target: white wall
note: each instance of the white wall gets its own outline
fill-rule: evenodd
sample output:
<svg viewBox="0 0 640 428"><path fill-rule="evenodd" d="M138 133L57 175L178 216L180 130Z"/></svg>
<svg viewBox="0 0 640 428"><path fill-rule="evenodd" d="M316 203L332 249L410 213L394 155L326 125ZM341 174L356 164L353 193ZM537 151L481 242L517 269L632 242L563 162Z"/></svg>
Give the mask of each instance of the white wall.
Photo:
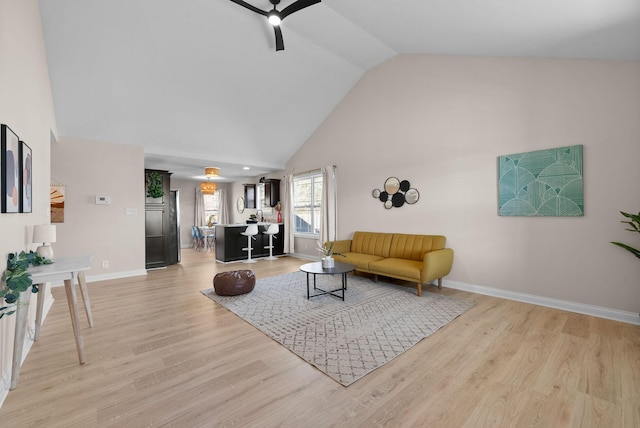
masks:
<svg viewBox="0 0 640 428"><path fill-rule="evenodd" d="M608 242L621 241L640 245L637 237L624 230L619 211L640 212L640 194L636 188L640 180L640 62L628 62L511 59L401 55L368 72L287 165L287 172L304 171L333 163L338 166L339 204L339 236L348 239L357 230L445 235L455 252L454 266L448 280L633 312L640 312L640 271L637 259ZM538 217L501 217L497 215L496 157L502 155L577 144L584 144L585 216L576 218ZM421 193L416 205L386 210L370 193L391 176L406 179Z"/></svg>
<svg viewBox="0 0 640 428"><path fill-rule="evenodd" d="M179 191L180 227L180 244L181 248L190 248L192 243L191 227L194 223L195 201L195 190L198 183L193 181L185 180L178 180L171 177L171 190L175 190Z"/></svg>
<svg viewBox="0 0 640 428"><path fill-rule="evenodd" d="M91 270L87 272L87 281L145 274L145 211L144 152L142 147L74 139L62 137L51 147L51 180L65 185L65 211L64 223L57 223L57 241L53 246L56 257L90 254L92 258ZM110 197L110 205L97 205L94 200L97 195ZM102 261L108 261L108 268L102 268Z"/></svg>
<svg viewBox="0 0 640 428"><path fill-rule="evenodd" d="M33 225L49 222L49 174L50 132L56 133L56 126L38 5L36 0L0 0L0 122L7 125L24 141L29 145L33 153L33 209L31 214L0 214L0 272L4 272L7 253L25 250L35 250L36 246L31 243ZM9 388L15 323L15 316L5 316L0 321L0 405L5 398ZM31 310L29 324L33 326L34 314ZM35 295L33 295L31 309L35 306Z"/></svg>

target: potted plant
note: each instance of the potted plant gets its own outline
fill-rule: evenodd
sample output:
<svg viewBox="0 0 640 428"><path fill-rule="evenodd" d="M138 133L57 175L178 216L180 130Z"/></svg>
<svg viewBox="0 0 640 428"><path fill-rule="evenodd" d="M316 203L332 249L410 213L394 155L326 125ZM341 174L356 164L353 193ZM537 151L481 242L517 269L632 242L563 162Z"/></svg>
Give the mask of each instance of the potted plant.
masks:
<svg viewBox="0 0 640 428"><path fill-rule="evenodd" d="M8 306L4 305L0 307L0 319L5 315L12 315L15 311L15 306L19 300L21 293L25 292L30 289L32 293L38 293L38 286L32 283L32 279L27 270L30 265L39 265L52 263L50 259L43 257L32 251L26 252L23 251L18 254L14 253L10 253L7 258L7 267L1 278L4 286L0 292L0 296Z"/></svg>
<svg viewBox="0 0 640 428"><path fill-rule="evenodd" d="M248 223L246 224L258 223L258 220L256 214L251 214L246 222Z"/></svg>
<svg viewBox="0 0 640 428"><path fill-rule="evenodd" d="M161 198L164 194L163 187L162 178L160 174L156 172L151 172L148 177L147 192L147 197L156 198Z"/></svg>
<svg viewBox="0 0 640 428"><path fill-rule="evenodd" d="M334 243L332 242L327 245L323 245L320 241L317 241L318 246L318 250L322 253L321 261L323 269L329 269L335 267L335 261L332 255L342 255L333 251L333 247Z"/></svg>
<svg viewBox="0 0 640 428"><path fill-rule="evenodd" d="M625 217L630 219L630 221L621 220L621 223L627 224L631 227L624 230L640 233L640 213L636 214L632 214L621 211L621 214ZM633 254L638 258L640 258L640 250L623 243L617 242L610 242L613 244L625 249Z"/></svg>

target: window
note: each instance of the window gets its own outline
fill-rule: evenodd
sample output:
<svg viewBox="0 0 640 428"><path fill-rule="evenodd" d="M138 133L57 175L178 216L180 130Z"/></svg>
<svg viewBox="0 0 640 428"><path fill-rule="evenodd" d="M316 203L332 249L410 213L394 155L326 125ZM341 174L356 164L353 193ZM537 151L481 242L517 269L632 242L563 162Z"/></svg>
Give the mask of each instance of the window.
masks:
<svg viewBox="0 0 640 428"><path fill-rule="evenodd" d="M274 212L272 208L269 204L269 202L266 198L266 188L264 183L260 183L256 185L256 205L257 209L262 211L262 216L270 215Z"/></svg>
<svg viewBox="0 0 640 428"><path fill-rule="evenodd" d="M213 195L209 194L203 194L204 203L205 219L205 223L208 223L210 221L213 223L217 223L218 219L219 196L219 192L215 192Z"/></svg>
<svg viewBox="0 0 640 428"><path fill-rule="evenodd" d="M293 207L295 223L295 234L319 235L321 210L321 199L323 182L321 171L295 176L293 182Z"/></svg>

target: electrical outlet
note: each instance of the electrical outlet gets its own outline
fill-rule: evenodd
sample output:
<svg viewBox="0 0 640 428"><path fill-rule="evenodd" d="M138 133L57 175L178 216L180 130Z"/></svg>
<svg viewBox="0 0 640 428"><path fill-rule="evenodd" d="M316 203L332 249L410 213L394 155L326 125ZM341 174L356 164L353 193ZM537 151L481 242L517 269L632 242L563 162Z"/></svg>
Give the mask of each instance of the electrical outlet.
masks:
<svg viewBox="0 0 640 428"><path fill-rule="evenodd" d="M102 268L109 268L109 261L107 260L103 260L102 263Z"/></svg>

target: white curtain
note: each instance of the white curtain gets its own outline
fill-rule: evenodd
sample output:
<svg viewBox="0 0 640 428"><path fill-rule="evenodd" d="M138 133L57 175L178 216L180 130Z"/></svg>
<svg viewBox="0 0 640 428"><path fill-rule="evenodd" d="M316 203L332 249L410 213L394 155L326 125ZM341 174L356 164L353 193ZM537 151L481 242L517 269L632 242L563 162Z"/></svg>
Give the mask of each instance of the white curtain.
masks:
<svg viewBox="0 0 640 428"><path fill-rule="evenodd" d="M323 177L320 226L320 233L319 240L321 244L338 239L337 238L337 181L336 172L337 169L335 165L332 165L321 168L322 177Z"/></svg>
<svg viewBox="0 0 640 428"><path fill-rule="evenodd" d="M285 238L284 245L284 253L289 254L294 253L294 241L295 225L294 223L295 219L293 209L293 174L289 174L285 176L284 187L284 197L282 200L282 209L284 228L284 234Z"/></svg>
<svg viewBox="0 0 640 428"><path fill-rule="evenodd" d="M194 226L201 226L206 224L205 215L203 194L199 187L195 187L195 198L194 221Z"/></svg>
<svg viewBox="0 0 640 428"><path fill-rule="evenodd" d="M227 189L222 189L217 191L219 192L218 199L219 203L218 208L218 224L229 224L229 207Z"/></svg>

